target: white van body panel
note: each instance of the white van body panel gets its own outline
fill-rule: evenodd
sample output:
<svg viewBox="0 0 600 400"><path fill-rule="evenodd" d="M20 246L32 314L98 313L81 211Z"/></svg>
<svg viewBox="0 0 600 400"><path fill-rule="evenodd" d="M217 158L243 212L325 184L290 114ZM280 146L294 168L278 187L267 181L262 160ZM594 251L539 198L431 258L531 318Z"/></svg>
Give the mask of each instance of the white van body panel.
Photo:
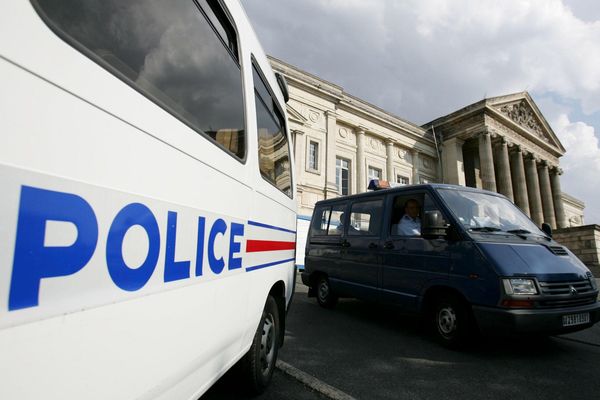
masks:
<svg viewBox="0 0 600 400"><path fill-rule="evenodd" d="M258 166L255 108L250 57L254 57L282 105L283 100L267 61L238 1L224 1L237 28L244 86L246 125L248 151L243 164L52 33L28 1L10 1L0 6L0 81L4 84L0 100L0 222L0 399L60 398L67 399L197 398L248 350L269 292L278 281L284 284L287 304L293 291L294 250L246 252L248 240L295 242L296 200L282 193L261 177ZM74 274L40 280L38 306L8 310L20 212L24 206L25 187L42 192L61 193L89 204L97 223L97 240L88 263ZM108 237L118 212L133 203L143 205L157 221L159 244L158 260L147 283L137 290L124 290L113 283L107 267ZM207 249L203 250L202 275L196 276L199 217L205 218L205 235L218 218L226 222L227 232L215 236L213 252L227 264L222 272L214 273L207 260ZM142 266L151 246L149 236L138 224L127 231L120 250L127 265ZM69 246L78 239L78 227L67 223L50 221L45 225L44 246ZM189 263L189 278L165 282L167 242L174 246L174 263ZM233 255L241 260L241 268L228 269L232 241L240 247ZM233 222L243 226L243 235L229 236ZM169 230L169 213L176 213L176 228Z"/></svg>

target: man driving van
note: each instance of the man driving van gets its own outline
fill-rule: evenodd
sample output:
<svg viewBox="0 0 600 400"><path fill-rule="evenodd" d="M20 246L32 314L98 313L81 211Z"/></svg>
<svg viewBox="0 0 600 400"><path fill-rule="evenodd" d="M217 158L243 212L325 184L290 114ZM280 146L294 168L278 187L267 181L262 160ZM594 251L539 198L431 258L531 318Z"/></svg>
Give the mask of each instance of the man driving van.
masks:
<svg viewBox="0 0 600 400"><path fill-rule="evenodd" d="M421 236L421 222L419 216L420 211L420 207L419 202L415 199L410 199L405 202L404 208L404 212L405 212L398 225L397 232L398 235L407 236Z"/></svg>

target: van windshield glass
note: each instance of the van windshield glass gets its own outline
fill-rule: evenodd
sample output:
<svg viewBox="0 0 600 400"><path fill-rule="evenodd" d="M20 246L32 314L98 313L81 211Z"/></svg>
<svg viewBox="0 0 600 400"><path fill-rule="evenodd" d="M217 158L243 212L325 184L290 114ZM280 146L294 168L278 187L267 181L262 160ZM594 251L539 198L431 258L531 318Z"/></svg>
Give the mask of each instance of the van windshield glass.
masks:
<svg viewBox="0 0 600 400"><path fill-rule="evenodd" d="M508 200L500 197L485 193L444 189L439 189L438 192L446 202L452 212L464 227L472 231L487 232L492 232L501 231L522 234L530 233L539 235L543 234L537 226L518 208Z"/></svg>

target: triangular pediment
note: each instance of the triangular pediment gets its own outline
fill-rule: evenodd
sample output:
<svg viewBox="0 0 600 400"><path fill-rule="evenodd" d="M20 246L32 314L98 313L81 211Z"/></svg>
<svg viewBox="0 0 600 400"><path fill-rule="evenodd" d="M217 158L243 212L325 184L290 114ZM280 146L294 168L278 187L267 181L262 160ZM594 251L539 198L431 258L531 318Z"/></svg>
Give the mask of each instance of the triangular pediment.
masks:
<svg viewBox="0 0 600 400"><path fill-rule="evenodd" d="M488 99L488 105L504 117L525 130L533 137L551 146L564 153L565 150L558 138L549 125L527 92Z"/></svg>
<svg viewBox="0 0 600 400"><path fill-rule="evenodd" d="M292 121L301 125L304 125L307 121L307 119L303 116L302 116L300 112L295 109L288 103L287 105L286 103L286 111L288 115L288 120Z"/></svg>

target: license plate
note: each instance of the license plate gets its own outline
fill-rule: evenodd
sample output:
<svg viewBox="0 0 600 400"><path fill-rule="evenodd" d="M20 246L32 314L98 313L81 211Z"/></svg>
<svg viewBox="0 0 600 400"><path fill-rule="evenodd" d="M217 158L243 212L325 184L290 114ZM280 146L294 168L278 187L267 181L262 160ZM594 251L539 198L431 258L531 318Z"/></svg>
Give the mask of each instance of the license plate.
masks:
<svg viewBox="0 0 600 400"><path fill-rule="evenodd" d="M579 314L565 315L562 317L563 327L572 326L589 323L590 321L590 314L588 313L581 313Z"/></svg>

